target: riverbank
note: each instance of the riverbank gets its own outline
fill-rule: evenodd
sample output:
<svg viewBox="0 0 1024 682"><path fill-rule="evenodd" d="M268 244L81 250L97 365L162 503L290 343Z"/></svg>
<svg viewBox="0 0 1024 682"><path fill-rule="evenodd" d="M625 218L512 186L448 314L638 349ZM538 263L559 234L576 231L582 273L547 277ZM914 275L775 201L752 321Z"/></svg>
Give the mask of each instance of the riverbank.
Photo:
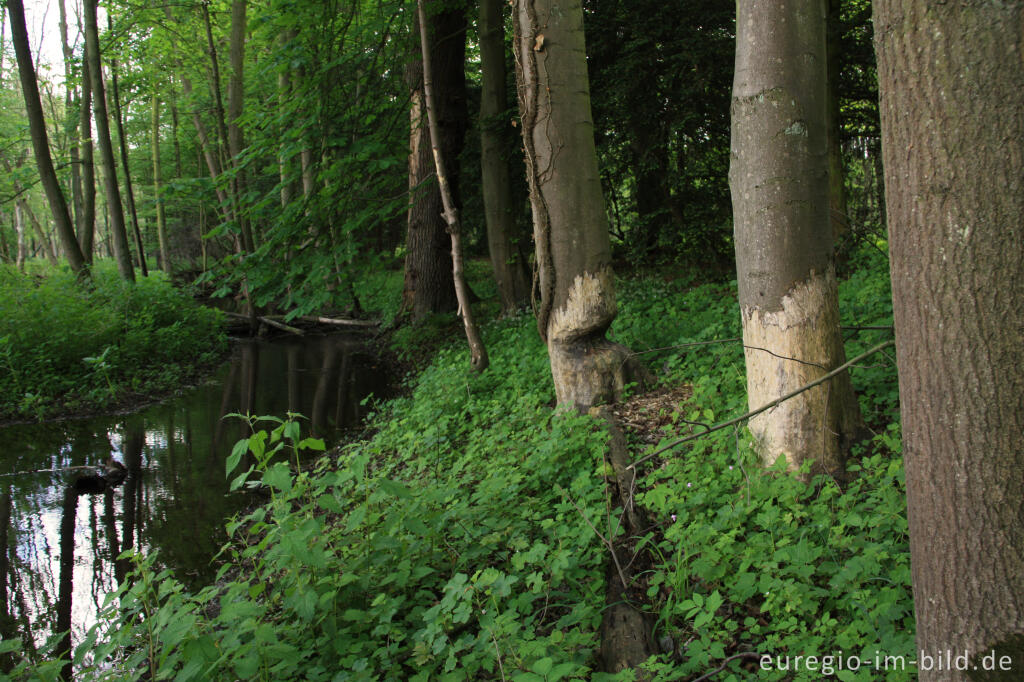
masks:
<svg viewBox="0 0 1024 682"><path fill-rule="evenodd" d="M156 581L147 558L137 559L142 580L121 587L118 612L92 652L117 676L160 675L199 679L246 679L259 672L275 679L328 679L342 669L359 679L620 679L599 671L600 626L609 578L606 538L621 543L620 525L607 506L606 437L593 418L551 408L553 397L546 356L531 314L485 322L482 329L493 364L482 376L472 372L463 339L446 344L408 384L408 393L383 405L371 420L372 438L347 445L315 467L294 475L286 464L266 461L250 473L271 491L270 502L227 526L236 539L222 557L229 563L251 569L192 595L168 576ZM878 431L849 467L857 477L845 487L820 477L808 483L760 466L745 431L723 430L640 467L634 498L648 516L648 530L624 545L645 569L628 594L651 620L660 653L646 665L654 679L691 679L723 665L741 679L755 673L749 652L818 651L909 653L914 643L906 523L893 366L881 361L852 373L868 420ZM618 407L632 459L690 431L690 422L719 422L747 410L734 285L712 284L691 288L680 282L649 278L619 281L620 314L610 336L639 352L659 377L659 390ZM844 323L882 328L891 323L885 271L880 267L841 284ZM301 459L318 457L296 428L270 424L243 443L258 463L270 447L298 448ZM850 333L848 356L877 343L877 329ZM143 647L134 624L157 622L188 625L150 632ZM784 679L785 672L773 671L764 679Z"/></svg>
<svg viewBox="0 0 1024 682"><path fill-rule="evenodd" d="M170 395L201 378L223 360L228 347L223 314L195 303L188 291L174 287L162 273L154 272L130 286L122 282L109 262L94 266L91 282L80 282L67 270L33 266L26 274L6 265L0 265L0 370L0 425L129 410Z"/></svg>

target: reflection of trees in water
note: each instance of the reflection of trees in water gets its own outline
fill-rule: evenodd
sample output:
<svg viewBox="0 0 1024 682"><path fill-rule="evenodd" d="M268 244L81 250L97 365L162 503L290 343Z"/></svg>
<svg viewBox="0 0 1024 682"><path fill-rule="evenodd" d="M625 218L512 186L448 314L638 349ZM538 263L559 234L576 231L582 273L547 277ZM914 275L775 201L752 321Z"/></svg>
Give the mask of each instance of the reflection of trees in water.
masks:
<svg viewBox="0 0 1024 682"><path fill-rule="evenodd" d="M224 519L249 502L243 495L228 495L223 465L237 434L246 435L244 423L228 424L220 416L230 412L283 415L287 410L307 415L320 434L359 423L360 401L371 390L379 395L386 379L380 370L370 369L357 343L334 336L289 343L271 352L258 344L244 344L224 374L222 383L201 388L183 399L128 417L5 428L2 439L19 445L0 453L0 466L5 473L101 465L112 452L127 466L128 475L121 487L91 496L66 493L68 478L60 474L40 473L0 478L0 564L0 634L4 639L21 636L26 653L33 656L52 633L71 628L71 637L62 647L77 644L94 620L107 593L126 581L129 565L118 554L132 546L148 553L158 549L158 567L173 569L180 580L193 589L209 583L216 571L210 561L224 541Z"/></svg>

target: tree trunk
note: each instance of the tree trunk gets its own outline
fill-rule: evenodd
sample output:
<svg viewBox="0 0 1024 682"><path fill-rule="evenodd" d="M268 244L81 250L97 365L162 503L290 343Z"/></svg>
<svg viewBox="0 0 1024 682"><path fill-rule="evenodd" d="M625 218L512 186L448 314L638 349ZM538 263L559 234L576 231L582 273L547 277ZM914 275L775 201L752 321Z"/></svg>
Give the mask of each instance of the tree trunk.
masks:
<svg viewBox="0 0 1024 682"><path fill-rule="evenodd" d="M433 155L444 212L451 240L451 250L453 265L453 277L459 308L471 353L471 365L478 372L484 371L490 362L472 313L469 294L463 271L463 254L461 244L461 227L445 168L450 161L443 156L439 142L441 138L436 111L436 99L433 87L430 43L423 0L417 2L423 65L423 90Z"/></svg>
<svg viewBox="0 0 1024 682"><path fill-rule="evenodd" d="M65 104L64 115L66 119L66 126L69 136L69 153L71 164L73 217L76 225L80 222L83 209L78 135L79 119L77 115L73 92L73 68L74 60L73 53L68 40L68 27L66 6L64 0L60 0L58 4L59 10L59 28L64 62L65 92Z"/></svg>
<svg viewBox="0 0 1024 682"><path fill-rule="evenodd" d="M509 163L505 156L508 146L505 142L509 124L507 117L506 74L504 27L502 16L502 0L481 0L479 11L479 37L481 58L482 84L480 111L481 157L481 183L485 209L489 252L504 315L512 313L529 301L529 281L522 249L516 239L516 223L511 191Z"/></svg>
<svg viewBox="0 0 1024 682"><path fill-rule="evenodd" d="M96 203L95 170L92 134L92 89L87 44L83 48L82 78L79 117L79 128L81 136L80 152L82 168L82 210L76 223L78 238L86 262L91 264L93 259L93 251L96 217Z"/></svg>
<svg viewBox="0 0 1024 682"><path fill-rule="evenodd" d="M409 166L409 187L412 196L407 219L407 247L402 307L410 312L414 321L419 321L429 314L456 310L457 302L452 275L451 242L446 230L440 190L434 179L435 171L423 100L422 63L417 57L407 66L406 77L411 93L411 132ZM460 207L458 158L463 146L467 121L464 68L466 27L465 6L461 5L428 16L428 29L431 39L434 83L439 94L437 105L440 134L439 144L443 158L452 160L448 172L456 207Z"/></svg>
<svg viewBox="0 0 1024 682"><path fill-rule="evenodd" d="M161 165L159 128L160 118L160 99L154 92L151 103L151 117L152 121L151 134L151 150L153 161L154 185L153 191L156 204L156 214L157 230L161 267L169 277L172 273L169 256L165 214L161 187L162 179L162 169Z"/></svg>
<svg viewBox="0 0 1024 682"><path fill-rule="evenodd" d="M827 0L827 36L826 40L827 62L827 115L829 194L829 214L834 245L850 230L847 208L841 138L841 120L840 103L838 87L841 69L840 58L840 40L842 33L842 28L840 16L841 0Z"/></svg>
<svg viewBox="0 0 1024 682"><path fill-rule="evenodd" d="M45 121L39 95L39 91L31 56L22 0L6 0L11 20L12 35L33 146L41 183L44 188L63 249L72 271L79 274L87 273L86 264L75 235L66 200L55 172L50 153Z"/></svg>
<svg viewBox="0 0 1024 682"><path fill-rule="evenodd" d="M85 35L93 90L99 151L104 170L104 180L114 253L120 275L125 280L135 282L135 276L132 266L124 216L116 173L116 165L110 132L98 36L97 15L95 0L84 0Z"/></svg>
<svg viewBox="0 0 1024 682"><path fill-rule="evenodd" d="M111 78L111 95L115 116L115 122L119 144L120 157L125 180L126 199L133 230L141 273L144 277L148 277L148 267L146 263L144 246L137 211L130 168L125 131L124 130L124 119L120 99L117 73L118 69L118 62L115 57L111 62L110 68ZM108 29L112 32L111 17L108 13Z"/></svg>
<svg viewBox="0 0 1024 682"><path fill-rule="evenodd" d="M1019 2L942 4L920 0L876 0L874 7L891 264L918 649L928 656L949 649L970 654L969 668L983 665L983 655L1011 656L1012 672L993 673L921 670L920 680L1019 680L1024 662L1024 455L1024 372L1024 284L1024 69L1020 68L1024 47L1024 8Z"/></svg>
<svg viewBox="0 0 1024 682"><path fill-rule="evenodd" d="M227 134L228 151L235 171L233 182L237 212L236 216L241 232L244 254L251 254L255 249L254 237L249 219L241 204L246 188L246 176L240 160L244 145L242 132L239 121L243 111L244 89L244 54L246 23L246 0L233 0L230 41L230 55L231 73L228 86Z"/></svg>
<svg viewBox="0 0 1024 682"><path fill-rule="evenodd" d="M581 5L578 0L566 5L547 0L516 0L514 14L516 59L522 129L534 227L540 294L537 316L539 332L546 342L558 402L585 410L600 403L614 401L631 378L628 348L607 341L604 334L616 315L609 235L598 169L591 112Z"/></svg>
<svg viewBox="0 0 1024 682"><path fill-rule="evenodd" d="M19 271L23 271L26 257L26 244L24 230L24 223L22 218L20 205L16 203L13 212L14 227L16 235L17 252L16 257L16 266Z"/></svg>
<svg viewBox="0 0 1024 682"><path fill-rule="evenodd" d="M783 5L769 0L738 1L736 65L732 105L732 161L730 169L739 291L745 349L749 407L754 410L844 363L830 228L826 115L825 15L822 0L801 0ZM784 455L791 471L810 461L812 471L843 475L845 456L862 429L860 411L847 374L843 374L752 419L748 425L768 466Z"/></svg>

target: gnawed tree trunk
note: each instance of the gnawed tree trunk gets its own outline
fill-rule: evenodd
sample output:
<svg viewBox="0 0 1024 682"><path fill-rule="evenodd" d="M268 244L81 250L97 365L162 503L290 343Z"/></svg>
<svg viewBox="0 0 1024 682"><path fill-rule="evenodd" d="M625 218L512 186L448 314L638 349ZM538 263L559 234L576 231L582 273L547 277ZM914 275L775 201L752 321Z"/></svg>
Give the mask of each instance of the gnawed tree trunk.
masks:
<svg viewBox="0 0 1024 682"><path fill-rule="evenodd" d="M746 359L749 407L755 409L846 362L840 331L836 280L832 258L827 159L825 31L824 4L818 0L801 0L783 5L770 0L740 0L738 4L736 64L732 108L732 161L730 169L739 291ZM784 455L792 471L809 461L813 471L842 475L849 446L860 436L861 416L847 373L753 418L748 424L767 466Z"/></svg>
<svg viewBox="0 0 1024 682"><path fill-rule="evenodd" d="M430 43L423 0L417 2L423 65L423 90L433 155L444 211L444 215L451 241L451 250L453 265L453 277L459 308L471 353L471 365L478 372L484 371L489 363L487 352L472 314L469 292L463 270L463 255L461 243L461 226L445 168L449 160L444 157L440 148L440 134L436 111L436 99L433 87Z"/></svg>
<svg viewBox="0 0 1024 682"><path fill-rule="evenodd" d="M920 669L920 680L1018 680L1024 667L1024 489L1024 341L1024 108L1024 6L1018 2L937 3L920 0L876 0L874 15L898 367L918 650L933 656L939 651L968 652L968 671ZM979 670L987 654L1011 667L998 673Z"/></svg>
<svg viewBox="0 0 1024 682"><path fill-rule="evenodd" d="M452 275L451 244L443 214L441 194L435 178L435 169L425 111L422 78L423 72L421 58L410 60L405 73L411 95L410 117L411 129L409 164L409 186L412 197L407 218L407 247L403 293L403 306L417 322L432 313L449 312L458 308ZM466 25L465 6L460 6L428 15L428 19L434 82L438 93L437 111L440 133L439 145L444 158L452 160L448 172L456 207L460 205L458 187L459 169L458 158L463 146L467 119L465 92L465 45Z"/></svg>
<svg viewBox="0 0 1024 682"><path fill-rule="evenodd" d="M538 328L547 345L558 403L583 409L618 398L624 385L635 379L627 348L607 340L604 334L616 315L609 235L594 142L581 9L579 1L566 5L545 0L516 0L514 12L520 109L534 227L540 296L537 312Z"/></svg>
<svg viewBox="0 0 1024 682"><path fill-rule="evenodd" d="M116 165L109 126L109 119L106 101L98 34L96 5L94 0L85 0L84 5L85 33L95 109L95 117L100 155L104 170L104 183L106 190L109 225L114 254L121 277L128 281L135 281L121 200L121 196L116 174Z"/></svg>
<svg viewBox="0 0 1024 682"><path fill-rule="evenodd" d="M512 313L528 301L530 294L524 251L515 240L516 224L512 198L509 164L505 154L507 148L503 132L508 130L506 86L505 35L502 17L502 0L481 0L479 11L479 33L482 79L480 115L481 153L481 182L486 218L489 253L504 314Z"/></svg>
<svg viewBox="0 0 1024 682"><path fill-rule="evenodd" d="M11 22L11 30L30 130L32 142L41 182L45 191L59 238L72 271L79 274L87 273L87 267L75 235L66 200L55 172L50 153L45 121L39 95L39 91L31 56L22 0L6 0Z"/></svg>

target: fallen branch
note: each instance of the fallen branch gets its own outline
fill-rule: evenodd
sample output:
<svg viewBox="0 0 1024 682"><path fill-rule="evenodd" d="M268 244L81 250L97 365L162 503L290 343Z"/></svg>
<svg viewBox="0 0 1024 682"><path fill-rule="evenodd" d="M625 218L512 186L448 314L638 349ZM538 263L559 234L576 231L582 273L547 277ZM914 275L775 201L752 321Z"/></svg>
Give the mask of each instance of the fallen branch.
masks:
<svg viewBox="0 0 1024 682"><path fill-rule="evenodd" d="M256 319L268 325L289 333L301 336L305 333L303 330L291 326L265 316L257 316ZM226 315L233 318L249 321L251 316L227 311Z"/></svg>
<svg viewBox="0 0 1024 682"><path fill-rule="evenodd" d="M700 433L690 435L672 442L662 447L630 464L627 468L632 469L662 453L685 443L737 424L772 408L791 398L825 382L847 370L851 366L884 349L895 344L893 339L880 344L813 381L754 410L733 419L715 425Z"/></svg>
<svg viewBox="0 0 1024 682"><path fill-rule="evenodd" d="M305 315L298 318L304 321L314 322L322 324L341 326L364 327L373 327L380 326L381 322L377 320L359 320L332 318L317 316Z"/></svg>

